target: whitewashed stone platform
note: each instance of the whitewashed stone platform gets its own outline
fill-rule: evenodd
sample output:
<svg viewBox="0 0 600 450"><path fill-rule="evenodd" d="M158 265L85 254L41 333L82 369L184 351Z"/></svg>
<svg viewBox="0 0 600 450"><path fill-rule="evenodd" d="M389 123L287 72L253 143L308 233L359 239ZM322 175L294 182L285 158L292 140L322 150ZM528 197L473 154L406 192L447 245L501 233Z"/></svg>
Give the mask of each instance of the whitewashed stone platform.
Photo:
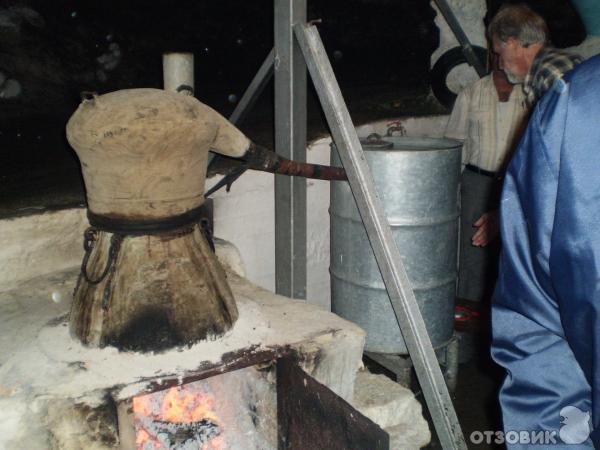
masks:
<svg viewBox="0 0 600 450"><path fill-rule="evenodd" d="M2 295L0 306L0 343L3 349L0 359L0 425L0 449L4 441L5 448L46 448L31 445L30 437L37 423L43 423L53 400L69 399L92 406L102 403L108 394L116 400L125 399L146 392L186 382L271 359L291 351L302 356L304 369L317 380L345 399L351 401L356 373L361 361L365 333L355 325L305 302L282 297L257 287L232 272L228 272L228 278L236 299L240 315L234 327L220 339L200 342L190 347L177 348L159 354L123 352L111 347L99 349L85 347L70 337L66 319L70 297L78 271L69 271L38 278Z"/></svg>
<svg viewBox="0 0 600 450"><path fill-rule="evenodd" d="M222 338L160 353L120 352L115 348L93 349L85 347L69 336L67 317L82 255L81 236L87 224L84 209L74 209L36 214L0 221L0 368L0 449L18 449L105 450L116 447L109 439L116 433L94 408L105 403L108 397L118 401L142 393L185 383L254 364L288 354L299 355L303 369L389 432L393 450L418 448L429 441L430 435L420 407L411 392L388 380L360 373L356 386L357 372L360 368L365 334L359 327L309 303L276 295L246 280L243 258L235 246L227 242L216 240L217 256L224 266L240 312L240 317L233 328ZM265 395L274 398L274 387L269 390ZM92 427L96 434L89 440Z"/></svg>

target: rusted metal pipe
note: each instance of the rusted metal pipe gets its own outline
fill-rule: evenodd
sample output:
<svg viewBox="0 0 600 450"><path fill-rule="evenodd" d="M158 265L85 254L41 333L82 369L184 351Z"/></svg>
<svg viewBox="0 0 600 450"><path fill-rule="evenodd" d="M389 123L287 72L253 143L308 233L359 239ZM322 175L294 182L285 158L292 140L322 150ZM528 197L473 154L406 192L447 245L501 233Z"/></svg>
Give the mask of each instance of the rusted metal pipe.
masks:
<svg viewBox="0 0 600 450"><path fill-rule="evenodd" d="M243 158L248 164L248 168L285 175L294 176L299 176L309 178L327 180L347 180L346 174L343 168L319 165L290 160L282 157L273 152L253 143Z"/></svg>
<svg viewBox="0 0 600 450"><path fill-rule="evenodd" d="M271 166L267 167L263 166L256 167L250 166L251 169L259 170L279 174L291 176L298 176L315 179L326 180L345 180L347 179L345 171L343 168L327 166L315 164L304 163L279 157L278 158L277 162Z"/></svg>
<svg viewBox="0 0 600 450"><path fill-rule="evenodd" d="M243 174L246 170L250 169L290 176L299 176L307 178L325 180L347 180L346 172L343 168L313 164L290 160L282 157L273 152L255 144L251 144L250 148L242 158L244 162L230 171L226 176L204 194L207 197L225 185L228 192L233 182Z"/></svg>

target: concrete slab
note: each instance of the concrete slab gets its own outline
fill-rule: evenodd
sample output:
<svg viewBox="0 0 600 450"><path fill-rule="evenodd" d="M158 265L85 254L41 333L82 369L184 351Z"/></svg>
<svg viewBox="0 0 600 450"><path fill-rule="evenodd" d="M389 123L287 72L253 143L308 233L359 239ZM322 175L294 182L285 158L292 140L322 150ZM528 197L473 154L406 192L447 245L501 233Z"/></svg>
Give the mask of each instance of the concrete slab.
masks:
<svg viewBox="0 0 600 450"><path fill-rule="evenodd" d="M354 399L352 403L355 408L380 426L390 435L390 449L400 449L405 450L420 449L431 441L431 435L428 424L423 417L421 405L410 390L393 381L384 375L373 374L363 369L357 375L354 390Z"/></svg>

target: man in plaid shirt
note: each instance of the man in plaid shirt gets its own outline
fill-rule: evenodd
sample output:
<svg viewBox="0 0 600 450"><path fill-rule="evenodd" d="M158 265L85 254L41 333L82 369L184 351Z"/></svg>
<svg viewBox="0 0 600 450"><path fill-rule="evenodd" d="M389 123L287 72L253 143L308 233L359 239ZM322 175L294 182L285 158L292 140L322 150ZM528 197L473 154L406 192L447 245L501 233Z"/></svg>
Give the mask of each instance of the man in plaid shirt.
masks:
<svg viewBox="0 0 600 450"><path fill-rule="evenodd" d="M499 57L500 67L505 73L510 82L516 84L523 83L523 88L528 106L532 108L548 89L567 72L581 62L580 57L552 47L548 45L549 35L547 26L543 18L523 4L507 5L500 9L489 24L489 33L492 40L493 50Z"/></svg>
<svg viewBox="0 0 600 450"><path fill-rule="evenodd" d="M582 61L579 56L549 46L549 33L547 25L543 18L537 14L524 4L506 4L498 11L488 26L488 33L493 45L493 52L498 58L498 68L504 72L509 82L513 84L522 84L526 107L533 108L547 90L567 72L573 68ZM478 235L484 237L484 242L474 242L474 245L485 245L498 235L496 220L489 220L492 216L478 225Z"/></svg>

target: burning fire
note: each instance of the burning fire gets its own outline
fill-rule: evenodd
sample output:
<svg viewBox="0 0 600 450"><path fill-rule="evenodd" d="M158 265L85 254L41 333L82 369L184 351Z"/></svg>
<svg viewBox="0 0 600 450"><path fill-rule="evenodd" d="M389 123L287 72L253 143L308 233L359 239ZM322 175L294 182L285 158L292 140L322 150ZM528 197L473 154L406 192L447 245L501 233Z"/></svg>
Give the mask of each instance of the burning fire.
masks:
<svg viewBox="0 0 600 450"><path fill-rule="evenodd" d="M174 387L165 391L134 397L133 402L134 422L136 430L136 443L138 450L163 450L180 448L204 450L220 450L225 448L223 438L220 434L219 419L214 412L215 404L214 397L203 390L199 383L191 383L184 386Z"/></svg>

